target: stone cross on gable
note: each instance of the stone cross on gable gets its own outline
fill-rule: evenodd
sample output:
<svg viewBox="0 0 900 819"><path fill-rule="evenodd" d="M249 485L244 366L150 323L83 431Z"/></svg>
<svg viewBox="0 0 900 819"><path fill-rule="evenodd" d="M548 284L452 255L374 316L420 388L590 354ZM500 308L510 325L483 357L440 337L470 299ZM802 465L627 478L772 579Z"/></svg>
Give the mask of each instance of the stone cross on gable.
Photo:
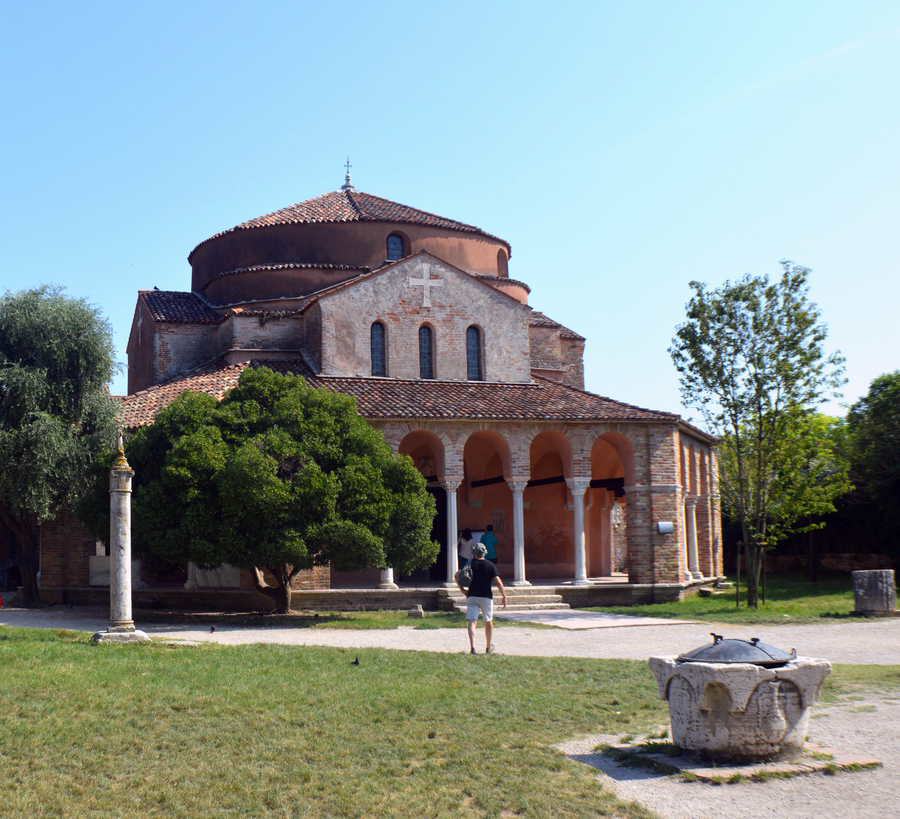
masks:
<svg viewBox="0 0 900 819"><path fill-rule="evenodd" d="M410 285L423 287L423 298L422 307L432 307L430 288L443 286L444 281L438 278L434 279L430 278L430 273L426 272L422 278L418 279L410 277L407 282Z"/></svg>

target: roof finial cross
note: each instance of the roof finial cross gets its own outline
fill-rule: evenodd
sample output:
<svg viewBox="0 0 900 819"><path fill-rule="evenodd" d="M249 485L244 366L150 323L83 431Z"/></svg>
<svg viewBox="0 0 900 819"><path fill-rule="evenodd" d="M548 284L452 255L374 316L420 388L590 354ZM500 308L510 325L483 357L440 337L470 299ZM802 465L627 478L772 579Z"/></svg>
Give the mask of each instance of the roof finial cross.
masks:
<svg viewBox="0 0 900 819"><path fill-rule="evenodd" d="M351 191L355 190L351 180L350 170L352 166L348 155L345 165L345 177L344 184L341 186L341 190L347 191Z"/></svg>

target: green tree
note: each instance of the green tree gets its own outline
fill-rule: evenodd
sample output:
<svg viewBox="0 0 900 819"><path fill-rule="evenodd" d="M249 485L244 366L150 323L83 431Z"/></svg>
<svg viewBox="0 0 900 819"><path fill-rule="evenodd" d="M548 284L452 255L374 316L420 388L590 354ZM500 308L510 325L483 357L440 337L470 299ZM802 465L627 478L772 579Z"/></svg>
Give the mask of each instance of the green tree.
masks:
<svg viewBox="0 0 900 819"><path fill-rule="evenodd" d="M105 389L115 369L110 327L98 310L82 300L64 297L59 289L44 287L15 293L6 293L0 300L0 521L16 536L18 559L26 606L40 602L37 579L40 525L64 510L72 508L89 487L91 466L114 439L117 405Z"/></svg>
<svg viewBox="0 0 900 819"><path fill-rule="evenodd" d="M837 353L825 356L824 345L827 332L817 307L808 300L808 269L783 261L781 277L771 283L767 277L749 275L711 290L704 283L690 282L693 295L687 306L687 320L678 327L670 351L679 374L683 403L700 411L707 425L726 440L721 466L722 482L728 486L727 506L739 526L748 557L748 605L757 608L763 553L796 528L804 525L801 521L827 505L809 482L796 483L809 462L808 458L816 427L811 418L812 409L838 390L843 381L843 358ZM846 491L840 479L829 484L834 492Z"/></svg>
<svg viewBox="0 0 900 819"><path fill-rule="evenodd" d="M258 589L271 597L280 612L290 609L290 583L300 570L327 563L339 569L390 565L407 572L432 564L440 547L429 538L436 507L423 478L408 457L394 455L384 438L357 413L354 399L328 390L311 388L300 376L282 375L263 367L247 369L234 389L220 402L202 393L185 393L159 414L154 424L138 431L128 443L128 459L136 472L133 501L135 551L175 562L192 561L206 566L226 562L253 570ZM93 520L95 528L103 529L103 475L98 476Z"/></svg>
<svg viewBox="0 0 900 819"><path fill-rule="evenodd" d="M868 393L851 407L848 416L849 435L852 449L852 475L862 497L870 502L880 519L878 523L886 536L892 540L895 552L900 531L900 370L877 377L871 384Z"/></svg>

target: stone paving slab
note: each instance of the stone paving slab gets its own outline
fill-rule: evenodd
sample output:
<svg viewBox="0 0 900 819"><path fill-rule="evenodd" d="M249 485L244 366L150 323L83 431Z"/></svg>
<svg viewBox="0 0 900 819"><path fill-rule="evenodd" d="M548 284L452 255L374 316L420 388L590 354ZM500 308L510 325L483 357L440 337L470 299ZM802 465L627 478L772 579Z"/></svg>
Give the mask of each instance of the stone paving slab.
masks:
<svg viewBox="0 0 900 819"><path fill-rule="evenodd" d="M598 735L594 752L572 758L602 770L605 762L613 761L680 775L687 781L697 780L710 784L737 784L743 782L761 782L776 778L787 778L815 773L851 773L882 767L881 761L873 757L850 753L819 744L807 742L801 755L792 759L735 763L722 762L716 763L686 752L674 753L670 741L644 737L623 744L617 735ZM656 751L649 750L647 743L669 745L667 749ZM606 745L610 750L595 750Z"/></svg>
<svg viewBox="0 0 900 819"><path fill-rule="evenodd" d="M659 618L571 609L566 610L519 612L505 612L495 609L495 618L555 626L559 628L577 630L603 628L654 626L661 627L667 625L696 625L698 621Z"/></svg>

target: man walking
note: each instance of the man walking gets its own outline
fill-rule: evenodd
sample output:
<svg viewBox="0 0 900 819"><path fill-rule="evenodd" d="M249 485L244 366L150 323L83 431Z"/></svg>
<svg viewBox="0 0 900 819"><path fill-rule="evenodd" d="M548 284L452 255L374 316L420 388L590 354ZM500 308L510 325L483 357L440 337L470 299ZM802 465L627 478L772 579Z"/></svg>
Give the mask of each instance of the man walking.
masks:
<svg viewBox="0 0 900 819"><path fill-rule="evenodd" d="M505 609L507 605L507 595L502 581L497 572L495 564L485 559L487 549L483 543L477 543L473 548L473 560L471 564L471 582L468 589L463 586L459 572L456 576L457 585L467 598L467 608L466 615L468 636L471 654L476 654L475 637L479 616L483 615L485 622L486 653L491 654L493 650L492 636L493 632L493 602L492 587L495 582L502 595L502 604Z"/></svg>

